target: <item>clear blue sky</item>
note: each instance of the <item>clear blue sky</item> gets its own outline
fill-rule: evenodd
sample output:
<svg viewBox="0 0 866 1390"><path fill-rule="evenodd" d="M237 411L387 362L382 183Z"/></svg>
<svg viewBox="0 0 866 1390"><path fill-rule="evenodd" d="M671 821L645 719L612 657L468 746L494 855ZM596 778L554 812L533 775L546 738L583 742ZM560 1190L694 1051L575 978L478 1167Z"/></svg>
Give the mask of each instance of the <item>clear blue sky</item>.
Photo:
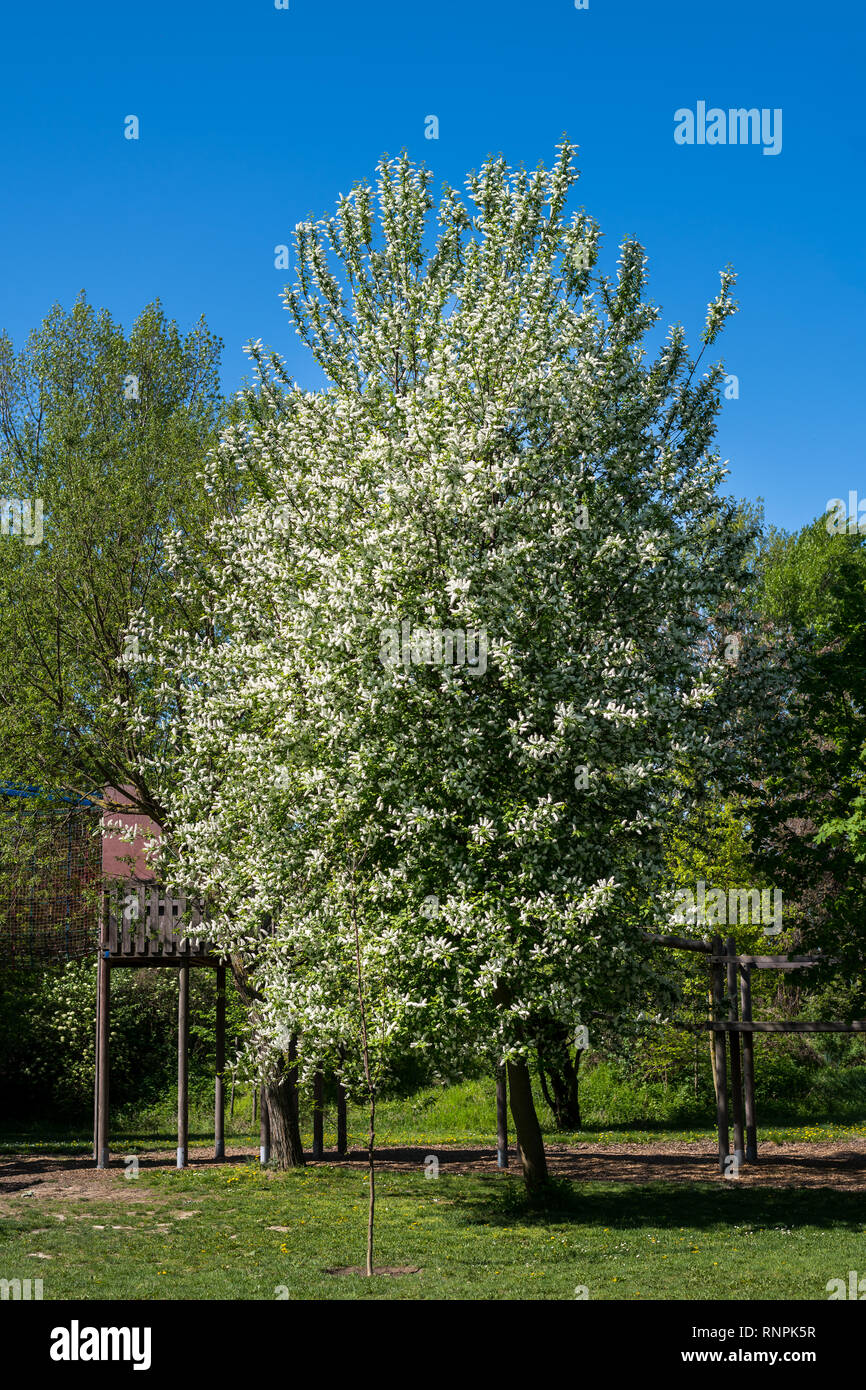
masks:
<svg viewBox="0 0 866 1390"><path fill-rule="evenodd" d="M81 287L126 326L154 296L186 328L202 313L225 342L224 385L235 390L246 367L242 343L259 337L282 352L302 385L319 382L277 296L287 276L274 268L274 249L309 212L321 215L387 151L426 160L439 182L458 183L491 152L532 165L550 158L563 131L580 146L577 201L599 218L606 237L603 264L612 269L621 236L637 235L650 255L651 293L667 321L683 321L693 343L725 262L737 269L740 311L723 337L727 370L739 377L740 397L725 404L718 444L731 463L730 491L765 500L768 520L791 529L803 524L853 487L866 495L862 420L866 275L864 268L864 14L862 5L733 0L712 6L659 0L594 0L582 11L570 0L293 0L281 11L269 0L167 0L77 5L57 0L19 4L4 13L0 125L3 152L0 323L18 342L57 300L68 306ZM673 139L675 109L708 106L783 109L782 153L764 156L761 146L678 146ZM130 113L140 118L139 141L123 139L123 120ZM424 118L439 116L439 141L424 139Z"/></svg>

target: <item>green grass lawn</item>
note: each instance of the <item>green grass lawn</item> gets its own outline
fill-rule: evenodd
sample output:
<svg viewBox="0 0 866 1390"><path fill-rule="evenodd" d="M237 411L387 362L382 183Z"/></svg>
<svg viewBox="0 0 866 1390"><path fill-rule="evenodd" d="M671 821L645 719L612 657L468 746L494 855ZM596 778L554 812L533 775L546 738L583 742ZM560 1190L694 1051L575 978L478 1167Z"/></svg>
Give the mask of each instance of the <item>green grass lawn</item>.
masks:
<svg viewBox="0 0 866 1390"><path fill-rule="evenodd" d="M377 1144L412 1145L462 1144L488 1147L496 1143L495 1088L484 1079L449 1085L424 1088L405 1098L381 1100L377 1106ZM652 1118L603 1121L586 1105L586 1126L578 1133L557 1131L539 1095L535 1097L544 1135L551 1142L643 1143L715 1140L714 1115L707 1105L705 1123L685 1124L648 1105L643 1113ZM24 1123L1 1119L0 1124L0 1152L90 1151L92 1144L91 1125L36 1120ZM176 1112L170 1099L161 1105L131 1113L112 1114L110 1130L112 1152L131 1152L147 1148L173 1148ZM790 1113L761 1122L762 1111L759 1106L759 1142L803 1142L866 1137L866 1120L862 1117L842 1120L816 1112L814 1118L806 1119L792 1107ZM235 1118L226 1124L228 1141L251 1145L251 1155L257 1151L258 1131L251 1126L251 1095L247 1092L238 1092ZM209 1098L190 1107L190 1137L193 1142L208 1143L212 1135L212 1103ZM352 1146L367 1147L367 1117L363 1108L348 1107L349 1142ZM312 1118L306 1097L302 1097L302 1129L305 1146L312 1145ZM335 1114L332 1107L325 1116L325 1147L336 1146Z"/></svg>
<svg viewBox="0 0 866 1390"><path fill-rule="evenodd" d="M543 1208L530 1206L518 1178L382 1173L378 1179L376 1264L420 1266L420 1272L399 1277L341 1277L327 1274L328 1267L363 1264L368 1185L359 1173L326 1166L276 1174L252 1164L218 1169L144 1172L136 1181L136 1201L130 1201L130 1183L118 1172L113 1202L11 1198L12 1215L0 1223L0 1275L43 1278L45 1299L274 1299L281 1285L289 1299L574 1299L583 1285L590 1299L826 1300L826 1282L866 1268L866 1206L862 1194L819 1190L740 1189L730 1185L554 1183Z"/></svg>
<svg viewBox="0 0 866 1390"><path fill-rule="evenodd" d="M862 1193L815 1189L772 1189L713 1183L642 1185L555 1181L542 1208L530 1205L515 1171L488 1176L440 1175L382 1172L378 1179L376 1265L419 1266L419 1273L373 1279L329 1275L327 1268L364 1263L367 1190L361 1171L321 1165L283 1174L259 1169L249 1094L239 1094L227 1142L249 1149L251 1162L183 1171L143 1169L133 1184L119 1167L96 1199L9 1196L0 1226L0 1278L43 1278L45 1299L274 1299L281 1288L289 1299L574 1299L584 1286L590 1299L824 1300L828 1280L866 1273L866 1200ZM404 1099L383 1101L378 1110L377 1145L493 1147L495 1131L493 1087L482 1080L422 1090ZM544 1126L550 1142L645 1143L716 1139L710 1122L693 1128L648 1107L640 1121L609 1108L604 1117L587 1108L588 1127L575 1136ZM0 1130L0 1152L90 1153L90 1125L5 1122ZM171 1097L161 1107L111 1117L111 1150L115 1156L174 1147ZM794 1108L788 1117L758 1128L760 1144L866 1137L866 1123L824 1115L808 1121ZM210 1146L213 1123L204 1097L191 1113L191 1143ZM367 1142L364 1110L349 1109L349 1141L359 1148ZM335 1145L333 1111L325 1126L325 1146ZM311 1145L311 1116L302 1114L305 1145Z"/></svg>

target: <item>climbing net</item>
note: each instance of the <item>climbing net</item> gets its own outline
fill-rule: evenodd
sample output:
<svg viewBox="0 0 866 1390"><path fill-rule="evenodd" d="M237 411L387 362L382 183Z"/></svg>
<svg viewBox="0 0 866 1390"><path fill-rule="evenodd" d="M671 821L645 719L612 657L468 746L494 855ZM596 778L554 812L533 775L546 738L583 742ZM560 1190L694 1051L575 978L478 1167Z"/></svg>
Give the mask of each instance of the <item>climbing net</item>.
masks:
<svg viewBox="0 0 866 1390"><path fill-rule="evenodd" d="M98 811L86 802L64 801L46 808L45 802L22 791L0 793L0 958L8 966L76 959L95 954L98 942L98 911L102 866L102 852Z"/></svg>

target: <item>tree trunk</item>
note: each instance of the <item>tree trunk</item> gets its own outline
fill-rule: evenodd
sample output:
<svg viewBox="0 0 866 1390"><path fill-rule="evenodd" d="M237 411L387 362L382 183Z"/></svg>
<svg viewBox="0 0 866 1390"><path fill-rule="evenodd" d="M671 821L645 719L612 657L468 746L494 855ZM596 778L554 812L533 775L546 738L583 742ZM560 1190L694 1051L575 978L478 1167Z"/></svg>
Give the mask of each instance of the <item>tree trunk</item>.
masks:
<svg viewBox="0 0 866 1390"><path fill-rule="evenodd" d="M533 1099L529 1071L525 1061L509 1062L507 1066L509 1100L518 1142L524 1180L528 1190L535 1190L546 1182L548 1175L542 1135Z"/></svg>
<svg viewBox="0 0 866 1390"><path fill-rule="evenodd" d="M296 1053L297 1040L294 1036L290 1041L289 1066L280 1058L276 1073L263 1083L267 1099L271 1138L271 1160L279 1170L304 1165L305 1161L300 1132L296 1075L296 1068L291 1065ZM258 996L240 959L232 956L231 961L232 974L242 1001L247 1008L251 1008Z"/></svg>
<svg viewBox="0 0 866 1390"><path fill-rule="evenodd" d="M543 1046L539 1043L537 1046L537 1055L539 1080L544 1100L551 1112L556 1116L555 1107L555 1103L549 1091L546 1073L544 1063Z"/></svg>
<svg viewBox="0 0 866 1390"><path fill-rule="evenodd" d="M270 1121L271 1160L279 1170L305 1165L305 1158L300 1133L298 1107L298 1096L295 1066L287 1066L281 1057L276 1073L264 1082L264 1089ZM296 1047L296 1039L293 1038L290 1059Z"/></svg>
<svg viewBox="0 0 866 1390"><path fill-rule="evenodd" d="M539 1071L545 1099L553 1114L558 1129L565 1131L579 1130L582 1126L578 1094L578 1075L582 1050L576 1050L574 1064L571 1060L567 1043L567 1033L563 1028L562 1035L538 1045ZM552 1095L548 1092L545 1077L549 1077Z"/></svg>

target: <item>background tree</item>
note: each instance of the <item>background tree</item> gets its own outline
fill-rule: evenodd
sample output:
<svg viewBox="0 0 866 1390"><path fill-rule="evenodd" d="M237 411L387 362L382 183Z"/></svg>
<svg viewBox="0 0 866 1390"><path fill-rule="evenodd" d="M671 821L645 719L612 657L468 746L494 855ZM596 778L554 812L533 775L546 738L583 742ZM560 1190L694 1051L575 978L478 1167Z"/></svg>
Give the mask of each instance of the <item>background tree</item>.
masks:
<svg viewBox="0 0 866 1390"><path fill-rule="evenodd" d="M17 354L7 334L0 337L0 495L42 504L42 543L11 534L0 541L0 771L6 780L87 794L129 784L135 805L161 824L165 810L138 771L140 750L164 735L146 695L152 672L147 662L121 664L131 615L141 610L199 631L203 616L179 604L166 576L164 538L171 528L203 539L215 505L200 481L202 460L215 443L223 410L218 381L220 342L201 320L186 336L166 317L158 301L144 308L127 336L106 310L95 311L82 293L68 313L57 304ZM120 707L134 689L143 716L134 730L123 721Z"/></svg>
<svg viewBox="0 0 866 1390"><path fill-rule="evenodd" d="M863 751L866 746L866 550L862 536L828 529L832 517L820 517L794 536L772 531L760 556L761 612L786 636L790 647L787 705L797 717L791 725L784 765L757 783L761 791L750 811L759 865L782 887L798 947L823 950L840 961L849 982L866 982L866 934L863 927L866 899L866 873L859 830L864 783Z"/></svg>

